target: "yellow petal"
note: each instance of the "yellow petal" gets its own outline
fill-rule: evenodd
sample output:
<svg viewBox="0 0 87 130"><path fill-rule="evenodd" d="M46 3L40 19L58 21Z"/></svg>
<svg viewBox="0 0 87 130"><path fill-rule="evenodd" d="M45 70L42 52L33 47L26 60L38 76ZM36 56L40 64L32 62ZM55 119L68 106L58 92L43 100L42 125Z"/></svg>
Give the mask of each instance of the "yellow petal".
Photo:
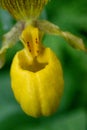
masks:
<svg viewBox="0 0 87 130"><path fill-rule="evenodd" d="M57 109L59 105L63 91L63 86L64 82L63 79L63 75L61 66L60 62L52 51L48 48L47 48L43 50L43 51L37 58L35 61L35 63L32 62L31 57L32 56L27 55L27 53L25 49L17 53L14 58L13 61L11 68L11 79L12 89L14 93L15 97L20 104L24 112L29 115L35 117L42 116L48 116L55 112Z"/></svg>
<svg viewBox="0 0 87 130"><path fill-rule="evenodd" d="M42 10L44 6L47 2L49 0L0 0L0 6L5 9L9 11L16 19L21 20L26 20L31 18L35 18L34 19L39 15Z"/></svg>

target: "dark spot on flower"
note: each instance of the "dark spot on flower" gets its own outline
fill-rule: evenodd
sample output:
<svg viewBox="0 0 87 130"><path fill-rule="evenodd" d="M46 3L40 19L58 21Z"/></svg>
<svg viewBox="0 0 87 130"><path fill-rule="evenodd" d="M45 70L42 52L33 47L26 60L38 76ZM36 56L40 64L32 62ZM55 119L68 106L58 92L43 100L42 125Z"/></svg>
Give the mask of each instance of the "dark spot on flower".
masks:
<svg viewBox="0 0 87 130"><path fill-rule="evenodd" d="M38 41L36 37L36 44L38 44Z"/></svg>
<svg viewBox="0 0 87 130"><path fill-rule="evenodd" d="M31 49L28 50L31 52Z"/></svg>
<svg viewBox="0 0 87 130"><path fill-rule="evenodd" d="M39 53L39 50L37 50L37 53Z"/></svg>
<svg viewBox="0 0 87 130"><path fill-rule="evenodd" d="M30 46L29 41L28 40L27 45L29 48Z"/></svg>

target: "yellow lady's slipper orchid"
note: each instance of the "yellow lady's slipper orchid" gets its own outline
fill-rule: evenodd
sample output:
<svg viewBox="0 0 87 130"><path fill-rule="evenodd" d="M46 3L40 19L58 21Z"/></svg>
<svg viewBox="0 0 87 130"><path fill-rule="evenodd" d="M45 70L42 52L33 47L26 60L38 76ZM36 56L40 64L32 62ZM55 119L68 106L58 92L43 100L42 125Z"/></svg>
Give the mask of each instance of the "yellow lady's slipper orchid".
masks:
<svg viewBox="0 0 87 130"><path fill-rule="evenodd" d="M59 106L60 101L63 91L63 75L61 66L60 62L50 48L41 48L39 49L40 52L37 56L36 53L31 53L35 49L37 52L37 46L36 49L34 47L33 45L31 48L31 52L28 51L28 47L30 49L31 43L32 41L32 45L36 44L40 44L40 42L36 43L38 42L35 41L36 37L38 41L38 29L30 26L24 30L21 36L21 39L25 41L25 46L27 42L30 43L30 44L28 44L26 49L24 49L21 51L17 52L17 53L14 58L13 61L11 68L11 77L12 89L17 100L20 104L25 113L34 117L42 116L40 115L46 116L50 115L57 110L58 104ZM40 49L41 49L43 50L40 51ZM33 30L33 34L32 32Z"/></svg>
<svg viewBox="0 0 87 130"><path fill-rule="evenodd" d="M0 69L4 66L5 62L5 56L7 49L11 47L16 44L16 43L19 39L19 37L26 26L31 25L36 26L41 31L45 33L52 34L50 35L55 35L63 37L69 44L71 46L74 48L87 52L87 50L82 39L68 32L66 32L62 30L57 26L56 25L49 22L45 20L39 20L37 19L41 12L43 8L49 0L12 0L0 0L0 8L1 6L4 10L5 9L10 12L11 15L15 17L18 21L16 25L7 33L4 35L3 36L3 40L2 45L0 49Z"/></svg>
<svg viewBox="0 0 87 130"><path fill-rule="evenodd" d="M11 47L20 39L24 45L25 49L21 51L17 52L13 60L11 68L11 79L12 89L17 100L20 104L25 113L34 117L37 117L42 115L45 116L51 115L52 113L56 111L58 106L60 102L63 91L63 83L64 85L62 69L60 62L50 48L44 48L41 43L41 40L40 33L48 33L53 35L57 35L61 36L73 47L80 50L87 51L85 47L82 39L71 34L71 33L63 31L57 26L45 20L37 20L37 18L41 12L44 6L48 1L49 0L0 0L0 7L1 7L7 10L19 21L11 30L11 31L4 35L3 43L1 48L0 51L0 68L2 68L5 62L5 53L8 48Z"/></svg>

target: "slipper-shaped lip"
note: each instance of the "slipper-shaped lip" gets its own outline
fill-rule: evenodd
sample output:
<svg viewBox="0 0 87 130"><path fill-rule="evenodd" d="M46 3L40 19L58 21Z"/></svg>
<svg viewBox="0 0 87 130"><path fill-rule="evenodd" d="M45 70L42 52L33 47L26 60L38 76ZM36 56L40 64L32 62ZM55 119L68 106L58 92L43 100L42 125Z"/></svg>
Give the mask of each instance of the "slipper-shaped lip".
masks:
<svg viewBox="0 0 87 130"><path fill-rule="evenodd" d="M45 48L41 54L39 56L38 54L37 60L38 64L35 65L37 69L39 66L37 65L42 65L42 68L38 69L35 71L32 70L36 68L28 68L31 66L35 67L35 66L32 65L32 62L31 57L27 56L25 52L27 51L24 49L16 54L13 60L11 68L11 79L12 89L14 93L15 97L20 104L25 113L34 117L37 117L42 115L47 116L51 115L53 113L57 110L57 108L59 105L60 101L63 91L63 86L64 82L63 79L63 75L61 66L60 62L50 48ZM23 63L23 67L22 65ZM24 67L25 65L25 69Z"/></svg>

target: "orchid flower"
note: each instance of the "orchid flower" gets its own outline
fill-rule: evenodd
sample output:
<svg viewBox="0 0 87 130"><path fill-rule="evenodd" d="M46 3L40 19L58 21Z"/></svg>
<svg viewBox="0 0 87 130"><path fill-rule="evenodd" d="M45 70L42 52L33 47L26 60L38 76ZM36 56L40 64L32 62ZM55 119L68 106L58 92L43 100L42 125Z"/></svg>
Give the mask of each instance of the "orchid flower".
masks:
<svg viewBox="0 0 87 130"><path fill-rule="evenodd" d="M21 106L24 112L29 115L35 117L44 116L48 116L55 112L57 109L61 100L62 95L64 86L63 73L60 61L59 60L54 53L50 48L47 48L42 45L42 38L44 33L47 33L51 35L57 35L63 37L69 44L70 45L75 48L84 51L86 51L84 44L82 39L74 35L69 32L62 31L58 26L53 24L46 20L41 20L38 18L42 10L47 3L49 1L47 0L0 0L0 7L1 7L6 10L18 21L14 27L7 33L3 36L3 41L2 46L0 50L0 68L2 68L5 62L5 54L8 48L12 47L19 40L23 43L24 47L24 49L20 51L17 52L13 59L13 61L11 67L11 79L12 89L15 97Z"/></svg>

